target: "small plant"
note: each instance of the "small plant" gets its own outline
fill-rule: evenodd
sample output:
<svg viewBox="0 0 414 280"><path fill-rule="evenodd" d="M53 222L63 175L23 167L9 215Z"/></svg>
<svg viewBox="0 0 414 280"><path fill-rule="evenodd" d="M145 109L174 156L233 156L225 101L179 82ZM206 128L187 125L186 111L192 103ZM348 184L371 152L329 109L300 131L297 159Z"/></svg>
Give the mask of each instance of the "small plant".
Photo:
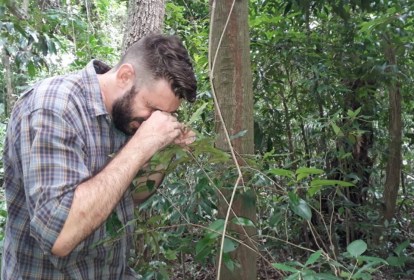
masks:
<svg viewBox="0 0 414 280"><path fill-rule="evenodd" d="M311 254L305 264L303 264L297 261L281 263L272 263L273 267L285 272L292 273L284 279L332 280L341 279L358 279L367 280L372 279L372 274L382 266L387 264L387 262L381 258L363 255L367 249L367 244L362 240L355 240L347 246L347 251L343 253L341 263L339 261L333 260L321 250L319 250ZM328 263L330 268L326 267Z"/></svg>
<svg viewBox="0 0 414 280"><path fill-rule="evenodd" d="M397 268L401 271L401 274L409 275L413 275L414 274L414 270L413 269L409 270L404 270L405 267L407 267L408 263L413 263L414 261L412 254L410 255L407 251L409 250L407 250L410 245L410 241L406 240L400 244L392 251L392 255L390 255L387 259L387 263L388 261L389 265Z"/></svg>

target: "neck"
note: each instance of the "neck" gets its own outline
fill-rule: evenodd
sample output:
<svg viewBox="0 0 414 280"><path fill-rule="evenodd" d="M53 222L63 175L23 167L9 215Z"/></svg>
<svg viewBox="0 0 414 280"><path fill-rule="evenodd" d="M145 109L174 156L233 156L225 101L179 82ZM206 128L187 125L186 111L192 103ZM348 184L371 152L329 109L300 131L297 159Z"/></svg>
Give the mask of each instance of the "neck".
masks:
<svg viewBox="0 0 414 280"><path fill-rule="evenodd" d="M112 102L110 98L109 94L111 91L109 79L110 79L108 73L104 73L106 74L99 74L97 78L99 83L102 99L104 103L106 109L109 114L112 114Z"/></svg>

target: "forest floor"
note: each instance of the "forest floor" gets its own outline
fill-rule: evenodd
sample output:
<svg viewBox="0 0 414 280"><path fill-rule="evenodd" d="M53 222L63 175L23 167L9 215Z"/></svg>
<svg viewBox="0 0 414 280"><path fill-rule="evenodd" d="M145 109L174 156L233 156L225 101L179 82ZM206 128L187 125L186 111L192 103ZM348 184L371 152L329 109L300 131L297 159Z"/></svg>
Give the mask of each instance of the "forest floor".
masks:
<svg viewBox="0 0 414 280"><path fill-rule="evenodd" d="M212 266L207 266L207 267L196 264L189 258L185 260L185 265L176 266L170 279L173 280L216 280L216 269ZM414 280L414 275L403 275L405 270L400 273L392 269L388 268L383 268L383 269L376 271L371 275L373 280ZM281 280L288 276L282 274L282 273L262 262L258 261L258 280Z"/></svg>

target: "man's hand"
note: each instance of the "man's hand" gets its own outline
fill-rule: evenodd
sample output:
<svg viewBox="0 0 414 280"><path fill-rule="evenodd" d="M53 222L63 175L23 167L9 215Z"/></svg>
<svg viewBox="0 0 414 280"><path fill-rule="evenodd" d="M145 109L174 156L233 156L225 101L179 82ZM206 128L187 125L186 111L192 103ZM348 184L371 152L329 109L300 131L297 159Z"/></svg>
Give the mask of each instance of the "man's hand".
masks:
<svg viewBox="0 0 414 280"><path fill-rule="evenodd" d="M184 128L182 124L177 121L176 117L168 113L159 111L154 111L151 115L147 120L143 122L131 140L136 140L137 145L142 149L146 149L153 154L167 146L181 136Z"/></svg>
<svg viewBox="0 0 414 280"><path fill-rule="evenodd" d="M181 133L174 141L174 143L183 147L187 146L194 142L196 140L196 136L195 132L188 128L184 126L183 127L182 131L181 129Z"/></svg>

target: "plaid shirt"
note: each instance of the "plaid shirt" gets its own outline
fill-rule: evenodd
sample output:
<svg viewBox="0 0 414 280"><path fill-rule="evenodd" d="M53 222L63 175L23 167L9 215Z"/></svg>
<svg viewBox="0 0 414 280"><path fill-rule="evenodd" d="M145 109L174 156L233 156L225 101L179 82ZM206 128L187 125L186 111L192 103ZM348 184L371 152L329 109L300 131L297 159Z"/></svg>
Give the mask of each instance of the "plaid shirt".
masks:
<svg viewBox="0 0 414 280"><path fill-rule="evenodd" d="M74 249L68 256L61 258L51 254L51 249L67 217L77 185L100 171L108 161L108 156L118 150L127 140L126 136L114 128L103 102L96 73L106 73L110 68L105 64L96 60L90 62L85 69L73 74L46 79L36 84L22 96L16 104L10 119L4 149L4 183L8 212L2 263L2 280L15 279L135 279L135 273L127 266L128 252L131 247L133 227L129 221L134 219L132 198L128 190L115 210L119 225L125 225L120 236L111 239L108 223L102 225ZM102 242L110 238L110 242Z"/></svg>

